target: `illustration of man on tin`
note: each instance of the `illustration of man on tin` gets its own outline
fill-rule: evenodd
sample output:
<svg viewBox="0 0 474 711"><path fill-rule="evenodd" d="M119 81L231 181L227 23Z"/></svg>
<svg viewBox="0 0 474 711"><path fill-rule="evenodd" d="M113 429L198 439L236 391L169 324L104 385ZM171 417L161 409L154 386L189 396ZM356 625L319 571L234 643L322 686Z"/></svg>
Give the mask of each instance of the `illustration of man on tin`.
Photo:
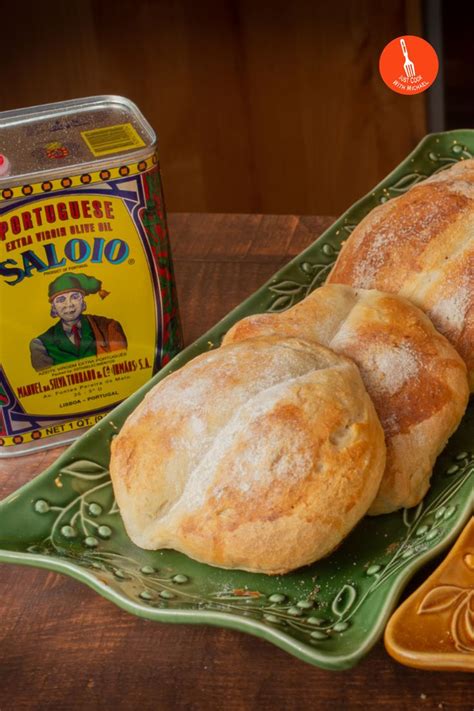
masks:
<svg viewBox="0 0 474 711"><path fill-rule="evenodd" d="M109 293L102 289L102 283L93 276L69 272L61 275L49 284L48 293L52 318L59 317L58 321L45 332L30 342L31 363L37 372L52 366L92 356L99 356L127 348L127 340L121 324L117 321L103 316L91 315L83 315L86 308L85 296L98 293L103 300Z"/></svg>

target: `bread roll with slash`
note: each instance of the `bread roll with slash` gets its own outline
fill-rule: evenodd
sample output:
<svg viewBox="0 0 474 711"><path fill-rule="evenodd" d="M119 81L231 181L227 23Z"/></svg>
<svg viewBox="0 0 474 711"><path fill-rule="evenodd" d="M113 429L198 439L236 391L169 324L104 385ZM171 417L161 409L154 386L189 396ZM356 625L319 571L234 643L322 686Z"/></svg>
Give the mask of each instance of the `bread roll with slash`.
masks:
<svg viewBox="0 0 474 711"><path fill-rule="evenodd" d="M312 562L332 552L365 513L376 495L385 465L384 433L356 366L351 361L315 343L296 338L271 336L243 341L200 355L156 385L125 423L112 445L110 472L116 497L128 535L136 545L147 549L172 548L210 565L274 574L283 573Z"/></svg>
<svg viewBox="0 0 474 711"><path fill-rule="evenodd" d="M437 332L427 316L404 298L371 290L354 289L347 286L334 284L321 287L288 311L251 316L237 323L223 339L226 344L265 335L293 336L316 341L350 358L358 365L367 390L373 401L385 432L387 451L386 469L377 495L369 510L369 514L382 514L418 504L426 493L435 460L460 422L468 401L469 391L465 364L446 338Z"/></svg>
<svg viewBox="0 0 474 711"><path fill-rule="evenodd" d="M436 328L447 337L465 361L468 369L471 391L474 391L474 158L460 162L424 180L401 195L372 210L358 225L347 239L326 283L343 283L357 288L374 289L399 294L407 298L428 314Z"/></svg>

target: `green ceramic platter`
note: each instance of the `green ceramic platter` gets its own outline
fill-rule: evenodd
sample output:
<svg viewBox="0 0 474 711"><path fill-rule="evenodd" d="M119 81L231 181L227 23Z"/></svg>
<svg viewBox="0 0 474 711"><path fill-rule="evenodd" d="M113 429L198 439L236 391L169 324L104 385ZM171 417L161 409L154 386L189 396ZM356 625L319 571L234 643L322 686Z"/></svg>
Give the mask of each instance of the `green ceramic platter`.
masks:
<svg viewBox="0 0 474 711"><path fill-rule="evenodd" d="M252 313L284 310L322 284L344 240L362 218L376 205L400 194L424 178L474 154L474 131L461 130L427 136L407 159L368 195L354 205L318 240L273 277L268 283L177 357L151 381L76 442L50 468L0 503L0 561L41 567L71 575L130 613L165 623L204 623L233 628L262 637L305 661L329 669L342 669L354 665L380 637L401 591L414 572L453 541L472 511L474 459L472 448L474 408L472 403L461 425L437 463L429 493L417 508L363 520L334 554L310 567L277 577L213 568L193 561L173 551L146 552L133 545L126 534L115 502L108 472L110 441L151 386L207 348L218 346L225 331L240 318Z"/></svg>

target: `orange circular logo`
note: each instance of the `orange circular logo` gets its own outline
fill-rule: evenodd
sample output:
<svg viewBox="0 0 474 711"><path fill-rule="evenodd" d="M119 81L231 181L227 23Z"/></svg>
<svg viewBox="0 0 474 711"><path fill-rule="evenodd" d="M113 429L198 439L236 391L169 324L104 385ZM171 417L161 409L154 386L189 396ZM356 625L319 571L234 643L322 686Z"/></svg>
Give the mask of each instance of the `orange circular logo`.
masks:
<svg viewBox="0 0 474 711"><path fill-rule="evenodd" d="M437 55L434 49L427 41L420 37L412 35L397 37L387 44L381 54L379 62L379 70L383 80L388 87L399 94L410 95L418 94L429 88L435 80L438 73L439 63Z"/></svg>

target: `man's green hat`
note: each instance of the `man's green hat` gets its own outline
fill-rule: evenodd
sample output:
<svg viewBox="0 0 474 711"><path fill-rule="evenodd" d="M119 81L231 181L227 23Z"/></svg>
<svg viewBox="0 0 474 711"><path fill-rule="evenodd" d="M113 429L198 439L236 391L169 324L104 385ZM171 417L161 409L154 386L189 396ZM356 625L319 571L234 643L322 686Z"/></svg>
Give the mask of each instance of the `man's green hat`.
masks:
<svg viewBox="0 0 474 711"><path fill-rule="evenodd" d="M58 294L70 291L77 291L87 295L98 293L103 300L109 293L103 290L101 281L94 277L79 273L64 273L51 282L48 289L48 297L51 302Z"/></svg>

